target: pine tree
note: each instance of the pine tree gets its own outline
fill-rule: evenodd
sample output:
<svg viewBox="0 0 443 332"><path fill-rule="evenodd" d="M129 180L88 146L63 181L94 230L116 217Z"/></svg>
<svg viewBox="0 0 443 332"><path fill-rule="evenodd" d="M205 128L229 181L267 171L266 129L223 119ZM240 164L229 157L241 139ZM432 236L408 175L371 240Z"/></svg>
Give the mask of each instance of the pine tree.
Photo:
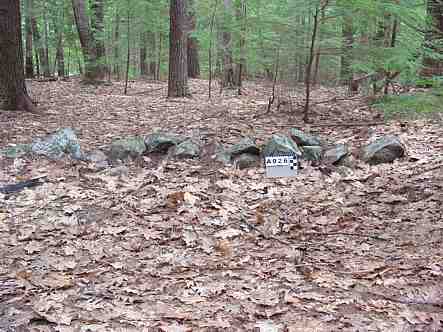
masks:
<svg viewBox="0 0 443 332"><path fill-rule="evenodd" d="M0 70L0 108L30 111L34 111L35 109L27 92L24 77L24 71L23 52L21 28L20 3L15 0L4 0L0 2Z"/></svg>

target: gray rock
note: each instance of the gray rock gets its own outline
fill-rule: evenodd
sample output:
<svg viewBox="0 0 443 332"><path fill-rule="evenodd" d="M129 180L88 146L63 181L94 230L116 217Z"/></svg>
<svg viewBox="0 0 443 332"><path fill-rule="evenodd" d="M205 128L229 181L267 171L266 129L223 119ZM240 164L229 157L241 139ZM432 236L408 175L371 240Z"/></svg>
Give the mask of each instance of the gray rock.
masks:
<svg viewBox="0 0 443 332"><path fill-rule="evenodd" d="M137 136L133 136L135 137L130 137L117 140L111 143L110 148L107 154L110 160L119 160L117 159L123 160L129 157L134 158L141 156L146 150L145 142L143 137Z"/></svg>
<svg viewBox="0 0 443 332"><path fill-rule="evenodd" d="M239 155L234 158L234 165L239 169L244 169L254 167L256 167L260 165L260 158L257 154L245 153L244 153Z"/></svg>
<svg viewBox="0 0 443 332"><path fill-rule="evenodd" d="M31 152L31 145L29 144L17 144L17 145L5 148L1 150L0 151L0 155L2 155L8 158L18 158L23 156Z"/></svg>
<svg viewBox="0 0 443 332"><path fill-rule="evenodd" d="M385 136L368 145L363 148L361 156L364 161L370 164L376 165L374 164L388 163L392 162L396 159L403 157L405 154L405 149L401 142L396 136L391 135L389 136Z"/></svg>
<svg viewBox="0 0 443 332"><path fill-rule="evenodd" d="M290 132L291 137L298 145L303 146L318 146L322 145L320 139L312 135L304 133L304 132L298 129L294 128L292 128Z"/></svg>
<svg viewBox="0 0 443 332"><path fill-rule="evenodd" d="M92 164L95 168L100 170L105 168L109 166L108 158L105 153L100 150L92 150L94 151L86 152L84 155L84 160Z"/></svg>
<svg viewBox="0 0 443 332"><path fill-rule="evenodd" d="M333 147L326 150L323 155L323 161L328 164L338 165L349 153L349 151L347 145L343 144L338 144Z"/></svg>
<svg viewBox="0 0 443 332"><path fill-rule="evenodd" d="M221 145L218 146L216 152L215 160L220 162L226 165L231 164L234 158L243 154L258 155L260 154L260 150L253 138L246 137L241 140L237 143L226 149Z"/></svg>
<svg viewBox="0 0 443 332"><path fill-rule="evenodd" d="M34 141L31 145L31 149L32 153L45 156L48 158L56 160L63 158L67 154L74 159L82 160L83 156L78 140L74 131L70 128L59 129L55 134L50 135L43 139L38 139Z"/></svg>
<svg viewBox="0 0 443 332"><path fill-rule="evenodd" d="M303 151L303 153L302 158L309 161L320 161L322 158L322 151L323 151L321 146L304 146L301 148Z"/></svg>
<svg viewBox="0 0 443 332"><path fill-rule="evenodd" d="M301 156L302 152L294 141L287 136L283 135L274 134L271 138L265 145L262 152L264 156L267 156L283 154L289 154Z"/></svg>
<svg viewBox="0 0 443 332"><path fill-rule="evenodd" d="M162 153L166 153L170 148L179 144L186 140L186 137L179 135L164 133L154 133L145 137L144 141L146 146L146 150L148 153L157 152Z"/></svg>
<svg viewBox="0 0 443 332"><path fill-rule="evenodd" d="M200 145L191 140L187 140L182 142L177 145L174 151L174 156L180 158L194 158L199 156L200 154Z"/></svg>
<svg viewBox="0 0 443 332"><path fill-rule="evenodd" d="M223 150L218 150L215 155L215 160L222 163L226 165L231 163L232 157L232 156L229 151Z"/></svg>
<svg viewBox="0 0 443 332"><path fill-rule="evenodd" d="M255 155L259 155L260 154L260 150L256 144L254 139L247 137L242 139L239 143L235 144L230 148L226 151L230 153L232 157L234 157L238 155L246 153Z"/></svg>

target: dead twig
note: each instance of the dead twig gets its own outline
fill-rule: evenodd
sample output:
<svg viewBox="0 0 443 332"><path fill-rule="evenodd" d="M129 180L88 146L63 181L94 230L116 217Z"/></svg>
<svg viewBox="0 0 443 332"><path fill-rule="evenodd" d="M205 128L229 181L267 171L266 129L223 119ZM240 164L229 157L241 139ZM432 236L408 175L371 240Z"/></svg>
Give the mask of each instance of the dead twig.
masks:
<svg viewBox="0 0 443 332"><path fill-rule="evenodd" d="M357 233L347 232L307 232L309 233L305 233L305 235L328 236L333 236L338 235L349 236L360 237L369 238L382 241L387 241L389 240L375 235L370 235Z"/></svg>

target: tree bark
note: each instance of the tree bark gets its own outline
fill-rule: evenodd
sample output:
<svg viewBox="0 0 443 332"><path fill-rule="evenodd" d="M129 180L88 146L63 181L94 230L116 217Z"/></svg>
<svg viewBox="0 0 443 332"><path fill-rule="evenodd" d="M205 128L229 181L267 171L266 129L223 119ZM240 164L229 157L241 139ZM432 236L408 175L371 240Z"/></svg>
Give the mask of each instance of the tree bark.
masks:
<svg viewBox="0 0 443 332"><path fill-rule="evenodd" d="M32 0L25 0L25 33L26 39L25 60L26 58L25 65L25 72L26 78L34 78L34 67L33 58L32 27L31 22L32 4Z"/></svg>
<svg viewBox="0 0 443 332"><path fill-rule="evenodd" d="M100 63L101 59L102 53L97 53L100 47L97 48L97 43L93 33L89 25L89 21L86 12L85 0L72 0L72 5L75 19L85 63L84 74L84 78L86 82L92 82L105 79L105 74L104 65Z"/></svg>
<svg viewBox="0 0 443 332"><path fill-rule="evenodd" d="M92 14L91 26L92 30L92 38L95 45L95 52L97 57L98 65L105 75L107 71L105 60L106 55L105 44L104 19L104 0L92 0L91 4Z"/></svg>
<svg viewBox="0 0 443 332"><path fill-rule="evenodd" d="M170 0L170 38L169 63L168 97L182 97L189 96L187 64L187 41L186 6L186 0Z"/></svg>
<svg viewBox="0 0 443 332"><path fill-rule="evenodd" d="M194 4L194 0L188 0L188 7L189 7L187 15L188 21L188 29L189 27L187 38L187 47L188 69L188 77L193 78L198 78L200 75L200 70L198 48L199 48L198 39L191 34L196 28L196 20Z"/></svg>
<svg viewBox="0 0 443 332"><path fill-rule="evenodd" d="M240 35L238 39L238 47L240 56L236 65L235 80L235 84L238 88L238 94L241 95L241 91L243 74L245 72L246 64L246 29L247 31L246 22L247 9L245 0L240 0L236 7L236 15L237 23L240 27Z"/></svg>
<svg viewBox="0 0 443 332"><path fill-rule="evenodd" d="M342 28L342 52L341 56L340 77L342 84L348 84L352 79L353 75L351 65L352 67L352 50L354 41L353 32L353 20L351 15L347 14L343 19Z"/></svg>
<svg viewBox="0 0 443 332"><path fill-rule="evenodd" d="M50 73L48 59L47 54L45 54L45 50L44 43L41 37L38 27L37 20L35 16L35 12L33 7L31 4L32 11L30 12L31 18L31 24L32 28L33 40L36 50L38 54L39 63L39 67L38 74L40 75L42 71L44 76L48 76L48 73Z"/></svg>
<svg viewBox="0 0 443 332"><path fill-rule="evenodd" d="M23 52L21 28L20 6L19 1L13 0L2 0L0 3L0 61L1 65L0 68L0 108L7 109L11 109L27 111L35 111L35 108L27 92L24 77L24 71Z"/></svg>
<svg viewBox="0 0 443 332"><path fill-rule="evenodd" d="M44 1L43 16L43 24L44 44L44 53L43 51L44 57L44 61L45 65L43 73L43 76L47 78L52 76L51 74L51 70L49 62L49 44L48 29L47 10L48 12L47 6L47 2L46 0Z"/></svg>
<svg viewBox="0 0 443 332"><path fill-rule="evenodd" d="M149 57L148 55L149 61L149 75L150 75L155 78L156 74L157 63L156 60L156 40L155 33L149 30L148 35L148 43L149 53L148 51Z"/></svg>
<svg viewBox="0 0 443 332"><path fill-rule="evenodd" d="M64 47L63 37L64 21L64 9L63 2L61 2L60 7L60 14L61 14L55 26L55 30L57 37L57 48L56 53L57 71L58 77L61 78L65 76L65 70Z"/></svg>
<svg viewBox="0 0 443 332"><path fill-rule="evenodd" d="M147 45L148 33L145 31L140 34L139 60L140 68L140 75L143 76L148 76L149 72L149 67L147 61Z"/></svg>
<svg viewBox="0 0 443 332"><path fill-rule="evenodd" d="M223 61L223 73L222 86L232 88L235 86L234 69L233 61L232 48L232 37L230 24L232 19L232 0L224 0L224 15L222 31L222 39Z"/></svg>
<svg viewBox="0 0 443 332"><path fill-rule="evenodd" d="M120 55L119 40L120 34L119 30L120 26L120 16L117 8L115 15L115 20L114 27L115 25L114 36L114 50L113 55L114 59L113 64L113 74L116 76L117 80L120 80Z"/></svg>
<svg viewBox="0 0 443 332"><path fill-rule="evenodd" d="M440 0L427 0L427 15L430 23L425 35L423 67L421 75L425 77L439 76L443 76L443 61L436 58L436 55L441 57L443 54L443 48L435 44L440 43L443 38L443 2Z"/></svg>

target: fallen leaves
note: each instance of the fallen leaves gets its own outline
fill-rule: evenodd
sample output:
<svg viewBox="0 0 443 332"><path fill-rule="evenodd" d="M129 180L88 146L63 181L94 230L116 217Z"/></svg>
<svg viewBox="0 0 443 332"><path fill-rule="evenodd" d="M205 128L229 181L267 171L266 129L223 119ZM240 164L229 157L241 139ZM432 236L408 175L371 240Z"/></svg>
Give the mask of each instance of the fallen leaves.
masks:
<svg viewBox="0 0 443 332"><path fill-rule="evenodd" d="M443 179L435 159L442 144L441 128L431 123L421 123L401 136L419 161L369 167L354 160L352 166L333 167L328 177L312 165L304 164L299 176L289 179L266 179L261 169L237 170L220 166L209 160L158 160L152 155L101 171L90 166L66 161L55 163L44 160L18 160L2 168L0 181L9 183L21 176L48 174L48 184L0 200L0 295L2 299L0 329L20 326L65 332L77 331L142 331L148 329L163 331L235 330L282 331L380 330L441 328L442 240L441 195ZM96 148L116 137L145 134L155 127L200 138L209 144L232 143L252 127L260 143L273 132L283 131L279 124L288 122L284 114L276 114L257 120L253 115L266 101L267 89L253 85L247 96L215 98L211 103L198 98L172 103L157 95L119 96L118 85L100 88L100 93L79 92L76 81L53 84L65 105L54 104L49 115L36 123L25 115L18 120L22 126L6 129L11 133L10 140L23 142L59 127L74 123L81 129L82 146ZM317 134L324 138L359 145L362 135L356 128L325 128ZM361 109L354 113L344 102L339 117L362 117ZM384 133L397 133L397 124L376 128ZM203 93L205 81L192 81L192 88ZM134 92L145 91L148 83L134 82ZM337 91L320 88L314 94L331 96Z"/></svg>

